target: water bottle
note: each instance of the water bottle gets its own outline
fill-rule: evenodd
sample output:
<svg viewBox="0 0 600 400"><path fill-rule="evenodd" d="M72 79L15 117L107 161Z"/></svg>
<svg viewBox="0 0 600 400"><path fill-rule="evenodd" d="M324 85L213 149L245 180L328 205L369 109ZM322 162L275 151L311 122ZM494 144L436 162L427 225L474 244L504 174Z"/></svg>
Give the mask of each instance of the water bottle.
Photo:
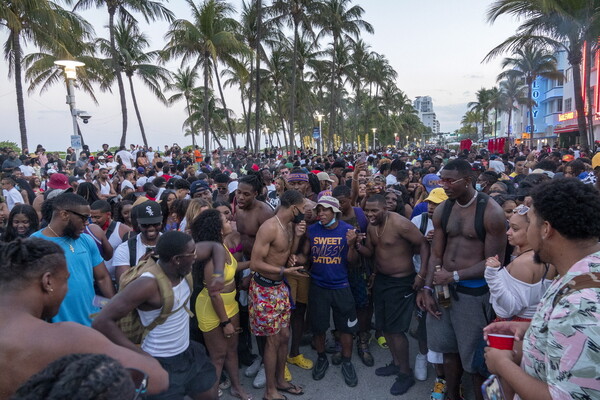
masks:
<svg viewBox="0 0 600 400"><path fill-rule="evenodd" d="M448 285L435 285L435 291L437 299L439 305L445 308L449 307L451 303L450 292ZM441 271L441 265L436 265L435 268L436 272Z"/></svg>

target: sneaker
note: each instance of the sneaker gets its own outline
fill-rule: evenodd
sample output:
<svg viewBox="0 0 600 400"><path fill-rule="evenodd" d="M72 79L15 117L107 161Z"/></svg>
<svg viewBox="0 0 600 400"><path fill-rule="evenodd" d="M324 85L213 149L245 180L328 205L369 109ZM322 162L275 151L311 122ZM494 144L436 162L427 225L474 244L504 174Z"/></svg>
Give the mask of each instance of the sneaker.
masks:
<svg viewBox="0 0 600 400"><path fill-rule="evenodd" d="M288 382L290 382L292 379L292 375L286 363L285 365L284 372L284 379Z"/></svg>
<svg viewBox="0 0 600 400"><path fill-rule="evenodd" d="M254 380L253 381L253 387L257 389L263 388L266 384L266 376L264 366L259 369L259 370Z"/></svg>
<svg viewBox="0 0 600 400"><path fill-rule="evenodd" d="M332 355L331 360L332 364L335 365L340 365L342 362L342 355L341 350L340 352L336 352L336 353Z"/></svg>
<svg viewBox="0 0 600 400"><path fill-rule="evenodd" d="M312 371L312 375L314 380L320 380L324 377L327 370L329 366L329 363L326 357L324 358L318 358L314 367Z"/></svg>
<svg viewBox="0 0 600 400"><path fill-rule="evenodd" d="M377 342L380 347L384 349L388 349L387 341L386 340L384 336L381 336L377 338Z"/></svg>
<svg viewBox="0 0 600 400"><path fill-rule="evenodd" d="M224 371L221 375L220 383L219 384L219 388L223 390L229 389L231 386L231 382L229 378L225 372Z"/></svg>
<svg viewBox="0 0 600 400"><path fill-rule="evenodd" d="M395 381L390 390L390 394L396 396L401 395L407 392L415 383L415 381L412 375L406 374L399 374Z"/></svg>
<svg viewBox="0 0 600 400"><path fill-rule="evenodd" d="M371 367L374 365L374 359L371 353L369 348L370 334L366 332L361 332L357 341L357 351L360 358L364 365Z"/></svg>
<svg viewBox="0 0 600 400"><path fill-rule="evenodd" d="M244 375L247 377L252 377L256 376L262 364L262 358L260 357L256 357L250 366L245 369Z"/></svg>
<svg viewBox="0 0 600 400"><path fill-rule="evenodd" d="M391 363L386 365L386 366L378 368L374 371L377 376L387 376L398 375L399 373L399 367L393 364L393 362Z"/></svg>
<svg viewBox="0 0 600 400"><path fill-rule="evenodd" d="M431 392L430 400L442 400L445 398L446 388L446 382L444 379L440 378L436 378L433 389Z"/></svg>
<svg viewBox="0 0 600 400"><path fill-rule="evenodd" d="M358 383L358 379L353 364L350 362L343 362L341 368L342 374L344 378L346 384L351 387L355 387Z"/></svg>
<svg viewBox="0 0 600 400"><path fill-rule="evenodd" d="M295 365L303 369L309 370L313 368L313 362L309 359L305 358L303 354L298 354L297 356L293 357L287 357L287 362L291 364Z"/></svg>
<svg viewBox="0 0 600 400"><path fill-rule="evenodd" d="M427 380L428 368L427 356L423 354L417 354L415 363L414 374L415 379L420 380L418 381L423 381Z"/></svg>

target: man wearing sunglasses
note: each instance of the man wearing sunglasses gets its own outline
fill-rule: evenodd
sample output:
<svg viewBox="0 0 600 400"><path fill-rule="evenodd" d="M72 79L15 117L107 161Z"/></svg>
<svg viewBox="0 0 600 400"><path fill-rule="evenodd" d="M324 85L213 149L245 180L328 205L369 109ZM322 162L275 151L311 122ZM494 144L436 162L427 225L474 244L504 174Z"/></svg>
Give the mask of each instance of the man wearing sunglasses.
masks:
<svg viewBox="0 0 600 400"><path fill-rule="evenodd" d="M94 288L95 282L104 297L112 298L115 292L110 276L96 245L89 235L82 235L90 217L90 207L84 198L72 193L64 193L54 198L52 218L47 227L33 234L32 237L37 237L54 242L63 249L70 275L68 282L69 289L57 315L53 318L53 322L69 321L91 326L90 314L98 312L98 308L92 304L95 295Z"/></svg>
<svg viewBox="0 0 600 400"><path fill-rule="evenodd" d="M133 221L136 221L139 233L138 235L119 245L116 249L112 260L115 272L116 280L118 283L120 277L125 271L139 262L146 259L152 255L157 242L161 234L162 226L162 211L160 205L153 201L145 201L132 208L132 213Z"/></svg>

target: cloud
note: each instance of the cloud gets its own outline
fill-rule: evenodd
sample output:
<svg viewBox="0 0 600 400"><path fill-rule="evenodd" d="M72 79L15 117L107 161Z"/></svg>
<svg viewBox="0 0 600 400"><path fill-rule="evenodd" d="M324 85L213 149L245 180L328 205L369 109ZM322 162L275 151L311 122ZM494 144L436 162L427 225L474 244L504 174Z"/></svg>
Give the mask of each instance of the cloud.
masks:
<svg viewBox="0 0 600 400"><path fill-rule="evenodd" d="M461 119L465 112L467 107L465 103L456 103L452 104L444 105L439 105L435 106L434 110L436 113L437 118L440 123L440 128L442 132L452 132L459 128Z"/></svg>

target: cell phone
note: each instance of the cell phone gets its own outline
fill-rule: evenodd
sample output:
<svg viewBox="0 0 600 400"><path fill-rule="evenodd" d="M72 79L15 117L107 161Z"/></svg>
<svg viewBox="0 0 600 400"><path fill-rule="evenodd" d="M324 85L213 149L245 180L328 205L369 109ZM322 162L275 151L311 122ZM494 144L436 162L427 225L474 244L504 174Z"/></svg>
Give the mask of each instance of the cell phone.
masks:
<svg viewBox="0 0 600 400"><path fill-rule="evenodd" d="M303 268L302 268L298 270L298 272L304 274L308 276L310 276L310 275L309 271Z"/></svg>
<svg viewBox="0 0 600 400"><path fill-rule="evenodd" d="M357 163L362 163L366 162L367 158L365 153L364 152L360 152L362 153L359 153L359 158L357 159Z"/></svg>
<svg viewBox="0 0 600 400"><path fill-rule="evenodd" d="M485 400L505 400L505 398L498 376L492 374L488 378L483 384L481 388L483 396Z"/></svg>

